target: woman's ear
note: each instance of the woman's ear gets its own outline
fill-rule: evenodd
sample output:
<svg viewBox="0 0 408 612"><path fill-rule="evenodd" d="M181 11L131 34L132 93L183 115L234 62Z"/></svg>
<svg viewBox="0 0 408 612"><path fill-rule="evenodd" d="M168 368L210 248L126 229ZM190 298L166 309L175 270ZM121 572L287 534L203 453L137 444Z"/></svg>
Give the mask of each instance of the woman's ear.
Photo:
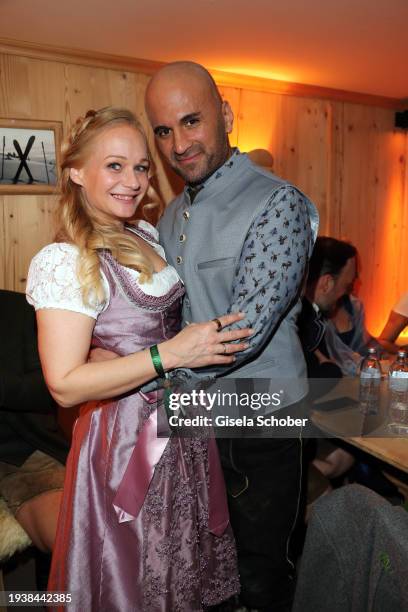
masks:
<svg viewBox="0 0 408 612"><path fill-rule="evenodd" d="M83 174L81 169L71 168L70 169L70 179L75 183L81 186L83 186Z"/></svg>

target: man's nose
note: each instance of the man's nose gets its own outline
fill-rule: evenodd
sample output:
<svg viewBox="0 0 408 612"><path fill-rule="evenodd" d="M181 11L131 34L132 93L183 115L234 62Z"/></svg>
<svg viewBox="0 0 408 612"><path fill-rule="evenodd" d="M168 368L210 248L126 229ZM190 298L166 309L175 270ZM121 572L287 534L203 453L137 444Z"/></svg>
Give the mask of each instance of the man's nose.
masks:
<svg viewBox="0 0 408 612"><path fill-rule="evenodd" d="M176 154L181 155L187 151L190 146L190 141L188 137L183 130L175 130L173 134L173 149Z"/></svg>

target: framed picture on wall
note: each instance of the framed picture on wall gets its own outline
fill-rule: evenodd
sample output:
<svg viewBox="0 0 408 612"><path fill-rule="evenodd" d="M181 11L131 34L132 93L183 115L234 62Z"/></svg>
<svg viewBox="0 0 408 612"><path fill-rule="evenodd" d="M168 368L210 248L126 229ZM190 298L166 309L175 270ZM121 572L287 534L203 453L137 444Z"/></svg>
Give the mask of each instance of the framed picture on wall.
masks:
<svg viewBox="0 0 408 612"><path fill-rule="evenodd" d="M60 161L60 151L62 132L62 123L54 122L14 119L0 119L0 194L40 194L55 193L58 185Z"/></svg>

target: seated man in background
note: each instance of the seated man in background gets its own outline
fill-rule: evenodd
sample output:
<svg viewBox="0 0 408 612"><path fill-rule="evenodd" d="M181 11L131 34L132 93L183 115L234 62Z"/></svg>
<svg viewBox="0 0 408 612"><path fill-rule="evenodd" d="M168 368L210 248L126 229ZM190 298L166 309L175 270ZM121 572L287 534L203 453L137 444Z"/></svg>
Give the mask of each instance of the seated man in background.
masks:
<svg viewBox="0 0 408 612"><path fill-rule="evenodd" d="M383 346L386 351L390 353L395 354L402 348L408 349L408 345L403 347L395 344L398 337L408 324L408 292L406 292L392 309L385 326L378 339L379 343Z"/></svg>
<svg viewBox="0 0 408 612"><path fill-rule="evenodd" d="M341 365L331 355L336 333L329 325L329 316L335 309L339 299L351 290L356 277L356 249L350 244L327 237L317 237L310 261L305 293L300 316L298 320L299 334L302 344L308 369L308 376L312 379L328 379L326 385L321 380L318 385L311 382L311 400L327 393L333 385L334 380L343 377ZM310 474L315 475L315 469L328 478L336 478L350 469L354 462L353 456L343 449L338 447L330 441L319 440ZM313 484L309 483L309 492Z"/></svg>
<svg viewBox="0 0 408 612"><path fill-rule="evenodd" d="M53 546L65 471L64 465L69 448L68 443L59 432L56 419L56 405L49 393L44 381L37 350L36 324L34 310L27 304L24 294L0 290L0 496L4 498L10 510L27 533L37 548L44 552L50 552Z"/></svg>
<svg viewBox="0 0 408 612"><path fill-rule="evenodd" d="M298 322L300 336L305 353L309 377L314 378L325 378L333 379L344 376L358 376L360 363L367 353L369 346L379 346L377 341L366 330L362 303L351 294L357 275L357 249L349 243L329 237L319 236L316 241L309 264L309 270L302 312ZM319 440L314 466L325 476L332 479L341 476L354 465L354 457L351 453L328 440ZM397 497L397 490L380 472L365 464L359 463L355 470L355 479L387 497ZM325 388L321 396L329 390Z"/></svg>
<svg viewBox="0 0 408 612"><path fill-rule="evenodd" d="M352 294L354 284L358 276L357 261L357 250L352 244L329 237L321 236L317 238L309 266L306 296L324 316L325 322L325 341L328 358L337 364L344 376L355 376L358 372L361 361L368 354L368 348L372 346L380 348L379 343L366 331L364 308L362 302Z"/></svg>

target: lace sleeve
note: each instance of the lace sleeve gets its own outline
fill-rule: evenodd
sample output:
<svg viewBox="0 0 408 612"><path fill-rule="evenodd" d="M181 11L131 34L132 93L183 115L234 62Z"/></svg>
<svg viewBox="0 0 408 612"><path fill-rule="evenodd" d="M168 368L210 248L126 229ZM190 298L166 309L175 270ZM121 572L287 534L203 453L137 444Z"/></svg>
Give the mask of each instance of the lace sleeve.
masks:
<svg viewBox="0 0 408 612"><path fill-rule="evenodd" d="M76 269L78 254L77 248L73 245L65 243L53 243L43 248L33 259L30 265L28 276L26 292L28 302L36 309L51 308L68 310L84 314L96 319L99 313L103 311L107 304L109 296L109 289L104 277L104 285L107 298L106 302L98 303L95 298L89 306L83 303L81 287L77 277Z"/></svg>

